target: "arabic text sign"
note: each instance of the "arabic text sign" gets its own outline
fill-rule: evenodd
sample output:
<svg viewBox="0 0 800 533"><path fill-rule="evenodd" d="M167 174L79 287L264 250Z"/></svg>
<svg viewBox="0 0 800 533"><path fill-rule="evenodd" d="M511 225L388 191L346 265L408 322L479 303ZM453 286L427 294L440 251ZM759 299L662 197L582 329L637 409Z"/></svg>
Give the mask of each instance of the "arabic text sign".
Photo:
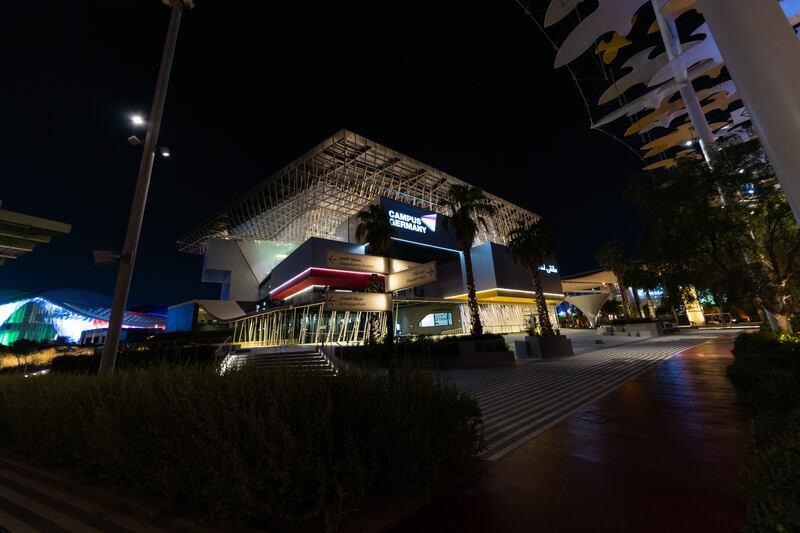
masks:
<svg viewBox="0 0 800 533"><path fill-rule="evenodd" d="M554 274L552 273L558 274L558 269L556 265L552 264L544 264L540 266L539 265L538 269L548 274Z"/></svg>
<svg viewBox="0 0 800 533"><path fill-rule="evenodd" d="M386 291L390 292L422 285L437 281L437 269L435 260L422 265L386 276Z"/></svg>
<svg viewBox="0 0 800 533"><path fill-rule="evenodd" d="M420 265L420 263L397 259L392 258L390 261L390 269L391 273L403 271Z"/></svg>
<svg viewBox="0 0 800 533"><path fill-rule="evenodd" d="M325 309L333 311L388 311L391 306L391 298L389 294L377 293L351 292L326 292Z"/></svg>
<svg viewBox="0 0 800 533"><path fill-rule="evenodd" d="M378 273L384 273L387 271L386 264L387 260L383 257L342 252L326 251L326 257L327 267L332 268L352 271Z"/></svg>

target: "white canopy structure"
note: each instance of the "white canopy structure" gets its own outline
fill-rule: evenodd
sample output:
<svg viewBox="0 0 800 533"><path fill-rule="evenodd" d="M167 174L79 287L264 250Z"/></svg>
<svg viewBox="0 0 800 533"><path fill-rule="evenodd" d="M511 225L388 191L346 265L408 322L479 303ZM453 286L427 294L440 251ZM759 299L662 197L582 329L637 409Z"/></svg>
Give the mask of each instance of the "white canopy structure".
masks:
<svg viewBox="0 0 800 533"><path fill-rule="evenodd" d="M564 299L582 311L589 321L591 327L595 328L598 315L602 306L610 298L610 293L606 292L595 292L597 293L586 294L575 296L568 296Z"/></svg>

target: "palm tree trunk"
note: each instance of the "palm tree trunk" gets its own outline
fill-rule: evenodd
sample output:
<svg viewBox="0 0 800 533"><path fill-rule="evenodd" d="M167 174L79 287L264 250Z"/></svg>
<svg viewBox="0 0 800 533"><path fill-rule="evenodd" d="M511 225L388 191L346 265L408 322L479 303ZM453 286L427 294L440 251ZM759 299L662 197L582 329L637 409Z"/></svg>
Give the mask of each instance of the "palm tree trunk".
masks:
<svg viewBox="0 0 800 533"><path fill-rule="evenodd" d="M378 312L369 312L369 343L375 345L380 335L379 331L378 316Z"/></svg>
<svg viewBox="0 0 800 533"><path fill-rule="evenodd" d="M631 313L631 305L629 297L628 298L627 288L622 277L618 275L617 277L621 296L622 301L622 305L625 318L630 319L632 318Z"/></svg>
<svg viewBox="0 0 800 533"><path fill-rule="evenodd" d="M634 299L635 311L635 318L642 318L642 311L640 299L638 295L638 290L635 286L631 288L633 295Z"/></svg>
<svg viewBox="0 0 800 533"><path fill-rule="evenodd" d="M462 250L464 254L466 277L466 281L468 293L468 304L470 312L471 324L471 334L475 336L479 336L483 334L483 329L479 313L479 309L476 294L474 276L470 250L469 246L462 246Z"/></svg>
<svg viewBox="0 0 800 533"><path fill-rule="evenodd" d="M647 305L649 317L654 320L656 319L655 305L653 300L649 289L645 289L645 292L647 300Z"/></svg>
<svg viewBox="0 0 800 533"><path fill-rule="evenodd" d="M529 270L530 272L533 283L537 308L537 313L539 318L540 332L543 335L554 335L554 330L549 315L545 298L542 290L538 268L535 266Z"/></svg>
<svg viewBox="0 0 800 533"><path fill-rule="evenodd" d="M393 302L390 302L390 310L386 312L387 328L387 339L386 339L389 352L391 354L393 348L394 338L394 327L393 306Z"/></svg>

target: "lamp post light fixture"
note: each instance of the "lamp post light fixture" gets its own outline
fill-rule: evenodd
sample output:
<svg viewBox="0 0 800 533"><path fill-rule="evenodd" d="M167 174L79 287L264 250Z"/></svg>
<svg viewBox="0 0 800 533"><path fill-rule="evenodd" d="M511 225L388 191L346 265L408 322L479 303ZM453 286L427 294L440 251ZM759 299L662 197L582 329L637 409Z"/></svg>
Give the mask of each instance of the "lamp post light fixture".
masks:
<svg viewBox="0 0 800 533"><path fill-rule="evenodd" d="M145 119L140 115L139 114L135 114L130 117L131 121L133 125L138 127L140 126L144 126L146 123Z"/></svg>
<svg viewBox="0 0 800 533"><path fill-rule="evenodd" d="M109 375L113 373L115 365L121 328L128 297L150 181L155 154L158 149L158 138L166 97L168 83L176 46L181 17L184 9L194 8L194 0L161 0L172 9L164 47L146 135L143 145L143 150L122 253L119 258L119 266L105 344L103 350L99 370L100 374ZM144 118L136 115L130 118L136 126L139 121L144 125Z"/></svg>

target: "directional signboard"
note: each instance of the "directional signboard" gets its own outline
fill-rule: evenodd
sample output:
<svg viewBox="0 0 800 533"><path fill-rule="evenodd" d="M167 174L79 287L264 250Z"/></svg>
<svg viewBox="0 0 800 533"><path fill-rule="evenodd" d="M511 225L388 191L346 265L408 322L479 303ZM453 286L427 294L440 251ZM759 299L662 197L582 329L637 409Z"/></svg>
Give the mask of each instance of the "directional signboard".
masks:
<svg viewBox="0 0 800 533"><path fill-rule="evenodd" d="M437 269L435 260L403 271L390 274L386 277L386 291L391 292L408 288L415 287L437 281Z"/></svg>
<svg viewBox="0 0 800 533"><path fill-rule="evenodd" d="M393 273L403 271L420 265L420 263L403 260L399 259L391 258L390 261L390 272Z"/></svg>
<svg viewBox="0 0 800 533"><path fill-rule="evenodd" d="M331 291L326 294L325 309L333 311L388 311L391 307L391 298L389 294L379 293L353 292L341 292Z"/></svg>
<svg viewBox="0 0 800 533"><path fill-rule="evenodd" d="M328 250L326 254L327 267L332 268L352 271L376 273L387 273L387 260L383 257L342 252L336 252Z"/></svg>

